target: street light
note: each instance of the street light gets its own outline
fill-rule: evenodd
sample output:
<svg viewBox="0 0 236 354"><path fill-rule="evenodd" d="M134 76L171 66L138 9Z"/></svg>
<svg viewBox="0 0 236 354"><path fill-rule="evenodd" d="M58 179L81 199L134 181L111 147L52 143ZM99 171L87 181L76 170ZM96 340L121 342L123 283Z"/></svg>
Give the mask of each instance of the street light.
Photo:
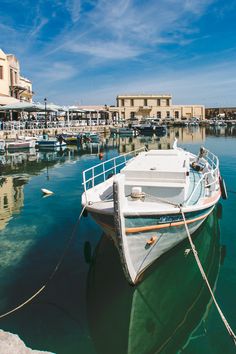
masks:
<svg viewBox="0 0 236 354"><path fill-rule="evenodd" d="M47 98L44 98L45 108L45 128L47 128Z"/></svg>

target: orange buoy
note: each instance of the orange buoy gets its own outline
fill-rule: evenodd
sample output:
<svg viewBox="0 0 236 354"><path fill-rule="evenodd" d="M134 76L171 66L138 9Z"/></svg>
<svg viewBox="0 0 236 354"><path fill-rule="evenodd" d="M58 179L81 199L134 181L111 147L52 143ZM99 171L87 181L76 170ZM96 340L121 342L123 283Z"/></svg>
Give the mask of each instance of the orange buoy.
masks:
<svg viewBox="0 0 236 354"><path fill-rule="evenodd" d="M99 154L99 159L102 160L104 156L104 155L101 151Z"/></svg>

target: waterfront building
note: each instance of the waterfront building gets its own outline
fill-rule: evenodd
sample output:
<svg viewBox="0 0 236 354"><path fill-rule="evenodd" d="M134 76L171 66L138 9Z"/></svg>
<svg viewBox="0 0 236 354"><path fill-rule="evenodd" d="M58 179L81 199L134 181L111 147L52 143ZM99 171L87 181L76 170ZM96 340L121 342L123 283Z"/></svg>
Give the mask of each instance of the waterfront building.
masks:
<svg viewBox="0 0 236 354"><path fill-rule="evenodd" d="M9 104L19 102L19 100L24 101L32 102L33 93L32 88L32 84L30 80L25 78L21 76L20 69L20 64L17 58L12 54L5 54L0 48L0 105Z"/></svg>
<svg viewBox="0 0 236 354"><path fill-rule="evenodd" d="M206 119L222 118L227 119L236 119L236 107L213 107L211 108L207 108L205 109L205 113Z"/></svg>
<svg viewBox="0 0 236 354"><path fill-rule="evenodd" d="M109 108L107 105L80 105L78 106L73 106L69 107L69 115L71 120L76 119L80 121L81 123L85 123L89 125L101 125L108 124L110 119Z"/></svg>
<svg viewBox="0 0 236 354"><path fill-rule="evenodd" d="M126 94L122 95L117 95L117 106L110 106L109 109L113 123L119 119L127 120L131 119L136 119L141 120L145 118L150 118L164 120L173 120L190 119L194 117L200 120L205 119L205 107L202 105L172 105L172 94Z"/></svg>

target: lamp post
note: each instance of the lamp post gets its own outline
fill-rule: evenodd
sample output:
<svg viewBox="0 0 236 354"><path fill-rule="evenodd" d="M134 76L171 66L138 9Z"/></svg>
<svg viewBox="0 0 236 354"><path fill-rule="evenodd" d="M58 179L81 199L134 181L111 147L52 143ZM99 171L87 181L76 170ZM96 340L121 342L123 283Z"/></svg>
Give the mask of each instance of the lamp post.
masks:
<svg viewBox="0 0 236 354"><path fill-rule="evenodd" d="M47 98L44 98L45 108L45 128L47 128Z"/></svg>

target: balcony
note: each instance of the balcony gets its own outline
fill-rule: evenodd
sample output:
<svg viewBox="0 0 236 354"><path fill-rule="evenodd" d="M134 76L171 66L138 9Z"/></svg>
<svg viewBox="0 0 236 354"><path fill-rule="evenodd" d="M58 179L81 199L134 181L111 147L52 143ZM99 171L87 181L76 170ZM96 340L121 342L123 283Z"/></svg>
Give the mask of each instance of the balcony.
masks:
<svg viewBox="0 0 236 354"><path fill-rule="evenodd" d="M139 110L151 110L152 108L152 106L148 106L150 105L146 106L139 106Z"/></svg>

